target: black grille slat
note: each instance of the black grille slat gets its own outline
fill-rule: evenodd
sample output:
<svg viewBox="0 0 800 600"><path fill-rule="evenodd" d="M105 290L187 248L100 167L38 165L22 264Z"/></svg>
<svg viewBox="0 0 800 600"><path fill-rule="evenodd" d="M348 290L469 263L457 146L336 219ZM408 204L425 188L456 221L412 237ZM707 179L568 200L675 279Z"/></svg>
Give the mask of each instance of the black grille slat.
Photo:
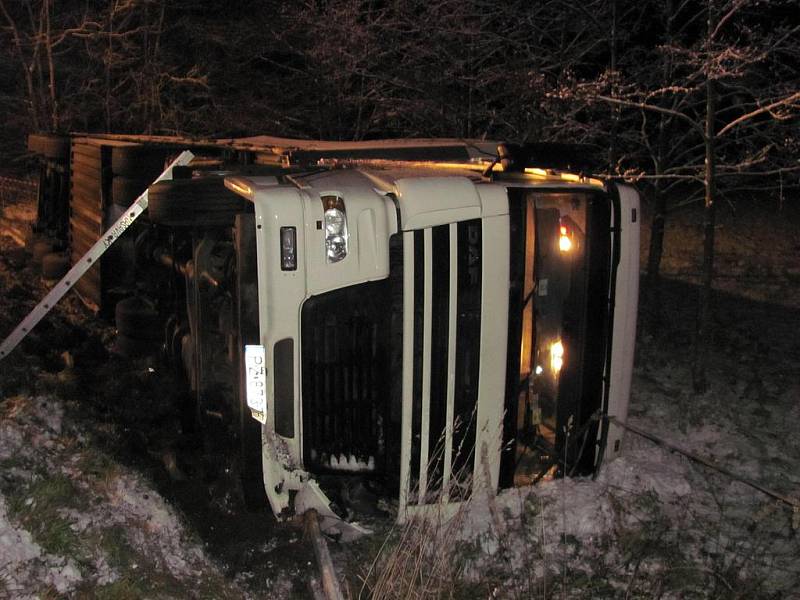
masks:
<svg viewBox="0 0 800 600"><path fill-rule="evenodd" d="M449 224L433 228L432 235L432 291L431 330L431 365L429 443L428 491L437 492L442 489L447 401L447 375L448 359L450 268L450 229Z"/></svg>
<svg viewBox="0 0 800 600"><path fill-rule="evenodd" d="M424 234L423 230L418 230L413 233L414 248L413 271L414 276L413 303L414 326L413 343L413 357L412 422L411 445L411 462L410 477L412 484L411 489L415 489L418 485L420 473L422 410L423 350L424 310L424 269L425 261Z"/></svg>
<svg viewBox="0 0 800 600"><path fill-rule="evenodd" d="M458 223L457 337L456 341L455 420L452 450L453 454L452 471L457 482L466 483L472 474L474 461L480 358L481 301L482 297L482 232L480 220ZM469 496L471 485L451 487L451 499L463 499Z"/></svg>

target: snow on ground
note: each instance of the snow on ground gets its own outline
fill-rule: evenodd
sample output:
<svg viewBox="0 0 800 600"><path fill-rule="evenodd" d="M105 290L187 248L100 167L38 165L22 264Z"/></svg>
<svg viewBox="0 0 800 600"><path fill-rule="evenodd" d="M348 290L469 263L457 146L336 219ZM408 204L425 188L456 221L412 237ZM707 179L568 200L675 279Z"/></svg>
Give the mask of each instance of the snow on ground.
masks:
<svg viewBox="0 0 800 600"><path fill-rule="evenodd" d="M800 598L800 512L752 487L628 432L619 458L607 462L596 479L569 479L544 482L535 487L504 491L496 498L474 497L458 524L473 554L466 552L465 577L481 589L498 597L583 597ZM719 329L709 367L710 391L698 396L691 391L689 360L679 327L658 334L644 320L639 341L628 422L679 447L702 456L739 476L800 502L800 388L800 346L794 335L786 335L788 323L800 324L797 309L768 305L722 294L718 297ZM667 297L669 318L683 318ZM670 292L680 297L687 289L678 283Z"/></svg>
<svg viewBox="0 0 800 600"><path fill-rule="evenodd" d="M81 426L65 419L62 401L56 396L18 396L4 400L0 410L0 597L32 598L54 593L70 596L82 591L127 593L127 597L153 596L182 598L196 593L210 597L242 598L246 594L225 579L184 525L178 514L139 475L92 448Z"/></svg>
<svg viewBox="0 0 800 600"><path fill-rule="evenodd" d="M32 538L29 532L11 524L5 500L0 497L0 559L0 577L2 577L2 591L14 598L35 598L29 582L38 581L46 587L50 587L63 594L74 588L75 584L81 580L80 572L72 560L46 553Z"/></svg>

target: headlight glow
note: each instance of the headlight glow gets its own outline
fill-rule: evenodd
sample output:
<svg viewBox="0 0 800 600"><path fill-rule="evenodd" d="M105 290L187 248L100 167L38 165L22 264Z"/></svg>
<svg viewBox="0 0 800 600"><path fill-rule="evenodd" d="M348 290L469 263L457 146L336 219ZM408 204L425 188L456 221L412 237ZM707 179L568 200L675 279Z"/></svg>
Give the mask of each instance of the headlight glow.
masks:
<svg viewBox="0 0 800 600"><path fill-rule="evenodd" d="M550 364L551 368L554 373L559 373L564 363L564 347L560 339L550 345Z"/></svg>
<svg viewBox="0 0 800 600"><path fill-rule="evenodd" d="M560 252L568 252L572 249L573 245L568 227L565 224L560 225L559 248Z"/></svg>

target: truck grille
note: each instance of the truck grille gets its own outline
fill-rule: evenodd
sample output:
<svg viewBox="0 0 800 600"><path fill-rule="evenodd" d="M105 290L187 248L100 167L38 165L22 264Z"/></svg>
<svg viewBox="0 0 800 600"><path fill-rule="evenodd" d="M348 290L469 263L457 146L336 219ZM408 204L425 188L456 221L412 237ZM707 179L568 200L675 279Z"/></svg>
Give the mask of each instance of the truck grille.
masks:
<svg viewBox="0 0 800 600"><path fill-rule="evenodd" d="M392 237L389 278L311 297L302 308L302 399L304 464L317 471L370 471L396 474L405 466L410 470L399 478L409 483L408 504L425 504L442 495L459 500L469 495L476 439L476 415L479 388L481 311L483 273L481 220L474 220L405 233ZM410 406L409 443L401 443L403 404ZM410 311L413 327L405 329L405 310ZM409 455L401 457L401 445Z"/></svg>
<svg viewBox="0 0 800 600"><path fill-rule="evenodd" d="M379 471L385 467L386 428L389 404L388 362L389 358L389 336L386 326L389 301L389 282L385 280L355 286L313 297L304 304L302 311L303 454L305 464L318 471Z"/></svg>

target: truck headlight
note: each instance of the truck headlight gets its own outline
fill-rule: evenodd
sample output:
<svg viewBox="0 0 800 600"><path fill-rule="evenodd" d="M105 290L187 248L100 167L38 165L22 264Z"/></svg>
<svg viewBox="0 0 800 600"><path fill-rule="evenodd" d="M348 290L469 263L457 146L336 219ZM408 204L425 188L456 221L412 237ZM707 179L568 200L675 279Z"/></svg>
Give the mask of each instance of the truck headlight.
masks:
<svg viewBox="0 0 800 600"><path fill-rule="evenodd" d="M558 340L550 345L550 365L554 374L558 374L562 368L564 363L564 358L565 352L563 344L561 340Z"/></svg>
<svg viewBox="0 0 800 600"><path fill-rule="evenodd" d="M337 196L323 196L322 200L324 211L324 222L326 257L328 263L335 263L340 261L346 257L348 250L348 231L345 207L343 199Z"/></svg>
<svg viewBox="0 0 800 600"><path fill-rule="evenodd" d="M563 253L571 251L573 247L573 243L572 239L573 235L571 230L569 226L562 219L559 227L559 250Z"/></svg>

